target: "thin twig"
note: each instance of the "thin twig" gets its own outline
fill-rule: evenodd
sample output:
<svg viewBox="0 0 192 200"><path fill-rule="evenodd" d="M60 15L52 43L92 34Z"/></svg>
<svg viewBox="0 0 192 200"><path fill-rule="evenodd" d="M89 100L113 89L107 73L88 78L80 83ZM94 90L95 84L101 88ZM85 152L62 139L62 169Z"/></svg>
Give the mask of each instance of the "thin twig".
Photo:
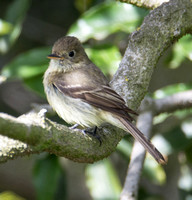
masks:
<svg viewBox="0 0 192 200"><path fill-rule="evenodd" d="M172 95L166 97L161 99L153 100L148 98L144 100L141 107L141 111L144 110L141 114L138 119L138 123L137 124L139 129L140 129L149 139L152 126L153 118L154 116L163 112L173 112L179 109L183 109L187 108L192 107L192 91L190 90L188 91L180 92L180 93ZM145 155L145 151L144 149L140 150L140 145L136 142L135 141L133 148L130 162L125 182L123 190L121 196L121 200L136 200L137 198L139 180L142 169L144 159ZM171 125L171 123L168 124Z"/></svg>
<svg viewBox="0 0 192 200"><path fill-rule="evenodd" d="M170 96L164 97L166 98L157 99L155 102L155 108L156 115L157 115L164 112L172 112L179 109L189 108L192 107L192 90L187 90L189 91L181 92Z"/></svg>
<svg viewBox="0 0 192 200"><path fill-rule="evenodd" d="M127 174L124 185L121 195L121 200L136 200L138 195L138 190L140 177L142 169L146 151L145 150L138 141L135 141L133 147L131 155L131 157L128 169ZM148 99L147 99L142 102L142 104L145 110L139 116L137 120L137 127L144 133L147 138L150 138L153 120L153 115L151 107Z"/></svg>
<svg viewBox="0 0 192 200"><path fill-rule="evenodd" d="M180 164L178 160L177 154L176 154L169 156L169 162L164 168L166 174L166 178L167 182L163 185L157 185L148 181L148 180L142 178L141 181L141 186L149 193L153 195L157 195L162 197L162 199L167 200L173 199L175 200L179 200L180 198L178 186L178 182L180 175Z"/></svg>

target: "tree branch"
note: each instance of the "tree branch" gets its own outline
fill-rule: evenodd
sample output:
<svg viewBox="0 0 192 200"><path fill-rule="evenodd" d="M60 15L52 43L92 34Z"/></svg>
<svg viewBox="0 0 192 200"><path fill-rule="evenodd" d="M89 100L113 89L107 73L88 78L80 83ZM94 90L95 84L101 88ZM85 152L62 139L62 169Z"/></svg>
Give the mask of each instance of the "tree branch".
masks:
<svg viewBox="0 0 192 200"><path fill-rule="evenodd" d="M188 115L181 117L177 118L179 117L172 115L166 118L164 121L154 125L153 128L153 133L154 135L158 132L162 134L162 135L168 132L174 128L175 127L177 127L181 125L182 123L183 122L187 120L188 119L192 118L192 114L188 114Z"/></svg>
<svg viewBox="0 0 192 200"><path fill-rule="evenodd" d="M181 92L180 93L172 95L169 96L161 99L153 100L149 98L143 100L141 106L140 111L141 109L141 113L138 119L137 124L138 128L145 134L147 138L150 138L151 134L152 125L154 116L163 112L173 112L179 109L183 109L187 108L192 107L192 90ZM138 188L140 176L145 155L145 150L135 141L134 145L132 150L130 163L128 169L126 178L122 193L121 194L121 200L136 200L137 198ZM167 122L168 126L174 125L172 124L176 122L175 121L173 123ZM178 120L177 119L176 125L178 124ZM163 128L165 128L164 125Z"/></svg>
<svg viewBox="0 0 192 200"><path fill-rule="evenodd" d="M145 18L140 28L129 36L128 46L118 69L111 82L112 87L125 99L129 107L133 109L137 109L141 101L144 97L148 89L149 84L154 69L157 63L159 58L162 54L173 42L181 37L187 33L192 32L192 2L189 0L170 0L170 2L163 4L149 13Z"/></svg>
<svg viewBox="0 0 192 200"><path fill-rule="evenodd" d="M136 6L145 8L149 9L153 9L159 6L163 3L170 1L168 0L120 0L121 2L126 3L132 4Z"/></svg>
<svg viewBox="0 0 192 200"><path fill-rule="evenodd" d="M188 90L190 91L181 92L167 97L161 99L157 99L155 102L155 109L156 107L155 114L157 115L164 112L172 112L178 109L188 108L192 106L192 90Z"/></svg>
<svg viewBox="0 0 192 200"><path fill-rule="evenodd" d="M11 139L5 136L1 136L0 134L0 163L6 162L6 161L17 158L17 157L22 156L29 155L33 153L39 153L37 152L32 150L29 146L24 143L17 140Z"/></svg>
<svg viewBox="0 0 192 200"><path fill-rule="evenodd" d="M114 127L106 125L98 131L102 136L103 143L101 147L98 146L98 141L94 138L84 135L80 132L74 131L69 129L65 126L54 123L44 118L43 108L46 108L51 116L53 112L49 105L37 106L37 104L31 112L18 118L12 117L4 113L0 113L0 130L1 134L17 140L23 141L24 143L9 139L6 137L1 137L0 150L0 162L4 162L15 157L22 156L45 151L69 158L75 161L84 162L93 162L109 155L113 151L114 151L117 144L124 135L124 132ZM192 91L190 90L159 99L155 100L147 98L142 104L141 109L141 116L137 119L142 122L140 119L148 120L149 118L146 117L142 118L142 115L150 115L152 116L161 112L170 111L174 111L178 109L192 107L191 99ZM68 140L72 142L71 151L67 152L66 142L69 146L70 144ZM144 155L146 154L142 153L139 160L137 157L137 162L143 163ZM134 150L131 158L132 162L136 162L134 160ZM140 126L138 121L139 129L142 131L142 125ZM75 151L79 148L79 156ZM144 134L150 131L143 130ZM88 147L87 141L91 141L90 142ZM58 142L64 140L65 143ZM90 158L95 154L95 158ZM150 122L144 123L150 125ZM98 149L103 152L97 152ZM147 128L146 124L143 128ZM110 130L106 130L108 126ZM79 144L75 144L77 140ZM62 151L58 152L60 148ZM59 144L58 146L53 143ZM83 147L80 147L82 143Z"/></svg>
<svg viewBox="0 0 192 200"><path fill-rule="evenodd" d="M114 89L125 99L129 107L136 109L139 105L144 96L148 89L149 83L151 76L161 54L177 39L181 37L185 34L192 31L192 4L189 0L183 1L173 1L173 0L168 3L162 5L150 13L145 19L140 29L132 33L129 37L129 42L124 56L121 62L120 66L118 70L114 76L111 84ZM124 187L121 195L121 199L136 199L138 190L138 183L142 167L144 156L144 152L137 161L138 165L137 169L133 171L132 163L136 162L136 156L134 156L136 147L133 147L133 150L130 163ZM137 177L135 182L131 181L133 176ZM135 168L137 165L134 164ZM151 117L153 116L151 112ZM121 85L121 88L118 86Z"/></svg>
<svg viewBox="0 0 192 200"><path fill-rule="evenodd" d="M166 174L167 180L166 184L162 186L156 185L147 181L148 180L142 179L141 180L141 184L143 188L151 194L157 195L162 197L162 199L168 200L172 199L177 200L179 200L178 182L180 175L180 164L178 161L177 155L171 155L169 159L169 161L168 165L166 165L164 169Z"/></svg>
<svg viewBox="0 0 192 200"><path fill-rule="evenodd" d="M116 146L121 139L124 135L124 131L122 131L117 128L110 125L105 125L98 131L102 138L102 145L100 146L98 140L94 138L84 134L80 131L71 130L67 127L56 123L44 118L42 110L39 113L31 112L18 118L13 117L3 113L0 113L0 134L21 141L30 145L30 148L26 146L23 146L21 153L22 156L26 153L40 152L44 151L68 158L74 161L81 162L91 163L104 158L110 155L115 150ZM18 152L12 151L12 157L14 154L18 156ZM8 159L8 154L6 158L1 158L2 162ZM14 147L10 149L14 150Z"/></svg>
<svg viewBox="0 0 192 200"><path fill-rule="evenodd" d="M138 195L138 191L140 176L142 171L143 165L144 160L146 152L145 150L138 141L135 141L133 147L130 161L123 189L121 193L121 200L136 200ZM137 127L144 133L147 138L150 138L151 130L152 130L153 118L153 113L151 108L151 104L149 103L149 99L145 99L142 103L143 110L144 110L139 116L137 120Z"/></svg>

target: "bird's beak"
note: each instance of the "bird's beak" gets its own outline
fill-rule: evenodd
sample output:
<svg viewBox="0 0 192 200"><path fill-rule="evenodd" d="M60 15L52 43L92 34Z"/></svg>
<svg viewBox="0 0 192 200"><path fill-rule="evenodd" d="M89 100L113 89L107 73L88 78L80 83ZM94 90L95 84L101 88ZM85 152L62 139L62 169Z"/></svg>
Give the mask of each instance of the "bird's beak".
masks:
<svg viewBox="0 0 192 200"><path fill-rule="evenodd" d="M46 57L50 59L54 59L59 60L64 58L55 54L51 54Z"/></svg>

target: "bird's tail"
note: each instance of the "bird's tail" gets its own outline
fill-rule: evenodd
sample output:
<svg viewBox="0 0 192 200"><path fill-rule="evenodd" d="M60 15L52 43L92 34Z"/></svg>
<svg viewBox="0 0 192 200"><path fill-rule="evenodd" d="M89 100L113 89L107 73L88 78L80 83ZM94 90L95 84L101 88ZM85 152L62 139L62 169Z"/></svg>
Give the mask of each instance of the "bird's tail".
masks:
<svg viewBox="0 0 192 200"><path fill-rule="evenodd" d="M161 164L165 164L166 162L163 156L148 139L144 136L142 132L137 129L131 122L126 119L122 118L119 118L120 122L123 124L126 129L136 140L140 142L147 151L154 157L157 162Z"/></svg>

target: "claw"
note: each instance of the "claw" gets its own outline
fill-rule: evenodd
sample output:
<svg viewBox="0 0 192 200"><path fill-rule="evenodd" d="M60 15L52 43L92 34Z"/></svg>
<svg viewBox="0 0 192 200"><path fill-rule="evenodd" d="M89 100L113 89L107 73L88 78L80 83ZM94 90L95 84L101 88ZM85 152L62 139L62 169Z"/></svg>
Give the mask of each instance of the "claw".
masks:
<svg viewBox="0 0 192 200"><path fill-rule="evenodd" d="M96 125L93 131L85 130L84 129L84 133L87 133L91 135L99 141L100 145L98 146L101 146L102 142L101 137L96 133L97 131L97 127Z"/></svg>
<svg viewBox="0 0 192 200"><path fill-rule="evenodd" d="M93 131L87 130L78 129L76 128L80 125L78 124L76 124L68 128L70 129L78 131L80 131L85 135L89 134L90 135L97 139L99 141L100 145L98 146L101 146L102 142L101 138L97 133L97 127L96 125Z"/></svg>

